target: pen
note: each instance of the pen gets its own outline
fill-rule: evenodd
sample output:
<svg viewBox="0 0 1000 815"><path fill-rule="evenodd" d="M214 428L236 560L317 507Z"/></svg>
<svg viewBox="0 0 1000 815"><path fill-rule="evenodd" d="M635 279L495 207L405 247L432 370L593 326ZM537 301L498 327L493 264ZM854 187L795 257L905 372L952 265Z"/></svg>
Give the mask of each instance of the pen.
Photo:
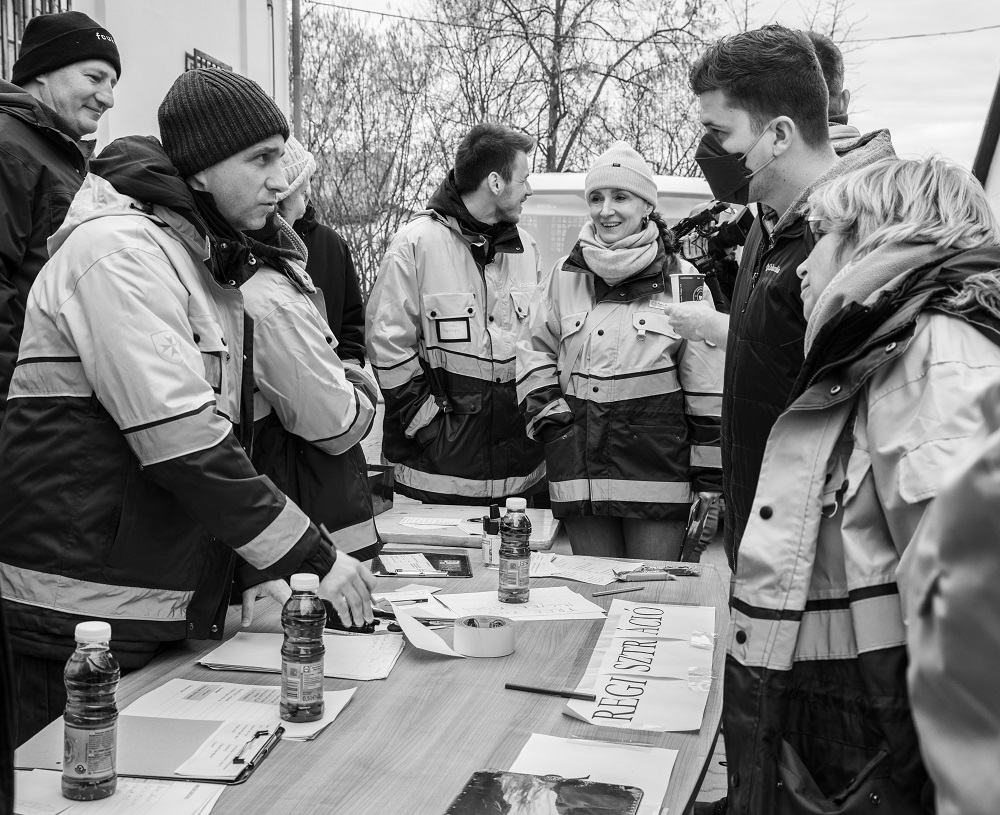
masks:
<svg viewBox="0 0 1000 815"><path fill-rule="evenodd" d="M394 571L395 576L418 577L423 576L444 577L450 574L446 571L434 570L428 571L398 569Z"/></svg>
<svg viewBox="0 0 1000 815"><path fill-rule="evenodd" d="M600 596L616 594L641 590L645 587L639 586L632 587L620 588L594 592L592 596L596 597Z"/></svg>
<svg viewBox="0 0 1000 815"><path fill-rule="evenodd" d="M557 696L564 698L581 700L586 701L596 701L596 695L573 691L549 688L544 688L517 684L508 682L504 684L506 689L517 690L526 692Z"/></svg>
<svg viewBox="0 0 1000 815"><path fill-rule="evenodd" d="M390 604L403 605L408 605L421 603L425 603L429 602L427 598L412 599L394 600L390 598L386 598Z"/></svg>

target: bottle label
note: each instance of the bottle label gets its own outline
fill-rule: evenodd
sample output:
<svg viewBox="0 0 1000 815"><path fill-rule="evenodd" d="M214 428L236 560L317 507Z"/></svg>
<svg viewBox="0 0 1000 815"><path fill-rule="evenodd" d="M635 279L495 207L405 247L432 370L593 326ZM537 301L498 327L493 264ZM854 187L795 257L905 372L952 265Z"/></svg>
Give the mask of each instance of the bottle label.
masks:
<svg viewBox="0 0 1000 815"><path fill-rule="evenodd" d="M74 780L99 781L114 777L116 762L116 742L117 720L111 726L94 729L83 728L65 723L63 775Z"/></svg>
<svg viewBox="0 0 1000 815"><path fill-rule="evenodd" d="M529 557L516 557L512 558L501 556L499 566L499 588L504 589L529 589Z"/></svg>
<svg viewBox="0 0 1000 815"><path fill-rule="evenodd" d="M318 703L323 701L323 679L324 663L322 658L315 661L307 663L292 662L288 660L283 660L281 692L283 702L289 705L306 706Z"/></svg>

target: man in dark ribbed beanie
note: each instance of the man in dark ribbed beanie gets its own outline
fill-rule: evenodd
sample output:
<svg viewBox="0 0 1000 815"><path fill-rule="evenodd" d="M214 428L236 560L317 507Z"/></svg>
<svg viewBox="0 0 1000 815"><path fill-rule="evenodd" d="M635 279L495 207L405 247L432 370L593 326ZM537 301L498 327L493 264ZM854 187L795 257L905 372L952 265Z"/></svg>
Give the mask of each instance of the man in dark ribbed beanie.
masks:
<svg viewBox="0 0 1000 815"><path fill-rule="evenodd" d="M177 78L157 110L162 145L182 177L187 178L197 172L220 162L273 135L288 139L289 127L283 113L256 82L233 72L216 69L196 69L184 73Z"/></svg>

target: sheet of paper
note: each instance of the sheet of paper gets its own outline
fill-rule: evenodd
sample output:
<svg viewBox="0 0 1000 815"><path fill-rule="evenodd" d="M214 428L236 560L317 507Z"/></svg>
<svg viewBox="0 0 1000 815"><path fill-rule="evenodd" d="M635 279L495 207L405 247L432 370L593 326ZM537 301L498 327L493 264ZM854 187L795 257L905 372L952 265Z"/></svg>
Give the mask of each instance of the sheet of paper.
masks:
<svg viewBox="0 0 1000 815"><path fill-rule="evenodd" d="M601 674L610 675L671 678L676 679L693 679L711 675L713 652L693 646L689 641L646 637L616 637L606 650L600 670Z"/></svg>
<svg viewBox="0 0 1000 815"><path fill-rule="evenodd" d="M650 603L642 603L614 600L608 616L610 620L613 616L618 616L617 636L634 635L684 640L690 642L696 633L707 634L715 634L715 609L710 606L685 606Z"/></svg>
<svg viewBox="0 0 1000 815"><path fill-rule="evenodd" d="M465 658L464 656L453 650L440 636L417 621L401 608L395 608L397 622L409 641L418 649L453 657Z"/></svg>
<svg viewBox="0 0 1000 815"><path fill-rule="evenodd" d="M476 615L497 616L515 620L603 619L605 614L603 609L566 586L545 588L531 588L529 602L523 604L501 603L495 591L440 595L439 599L460 616Z"/></svg>
<svg viewBox="0 0 1000 815"><path fill-rule="evenodd" d="M701 690L695 690L687 680L610 676L597 676L597 681L592 690L598 698L595 702L572 700L568 702L565 713L594 725L657 731L684 732L700 729L708 693Z"/></svg>
<svg viewBox="0 0 1000 815"><path fill-rule="evenodd" d="M284 728L283 740L312 740L335 719L351 699L356 689L324 692L324 716L315 722L285 722L280 720L280 686L259 686L195 681L177 678L173 679L139 698L122 711L122 715L217 721L233 721L242 722L264 720Z"/></svg>
<svg viewBox="0 0 1000 815"><path fill-rule="evenodd" d="M224 722L198 749L190 758L174 771L179 776L202 778L207 777L234 780L246 767L246 763L252 760L272 735L273 727L266 722ZM239 757L243 761L235 761Z"/></svg>
<svg viewBox="0 0 1000 815"><path fill-rule="evenodd" d="M55 770L16 771L15 786L15 815L124 815L133 815L140 812L144 815L207 815L225 790L224 786L215 784L130 778L119 777L115 794L108 799L84 802L73 802L61 796L61 773Z"/></svg>
<svg viewBox="0 0 1000 815"><path fill-rule="evenodd" d="M556 774L566 778L584 777L592 781L632 786L644 790L637 815L658 815L665 795L678 751L632 744L616 743L576 738L562 738L546 735L532 734L509 771L539 775Z"/></svg>
<svg viewBox="0 0 1000 815"><path fill-rule="evenodd" d="M400 554L380 555L380 560L386 571L390 573L398 571L411 572L433 572L437 570L424 555L420 553L409 553L405 554Z"/></svg>
<svg viewBox="0 0 1000 815"><path fill-rule="evenodd" d="M324 676L349 679L366 680L381 679L387 677L402 650L404 638L400 635L386 634L375 636L344 636L333 634L324 634L325 647ZM280 673L282 634L239 632L229 640L202 658L199 662L207 667L223 670L242 670Z"/></svg>
<svg viewBox="0 0 1000 815"><path fill-rule="evenodd" d="M553 576L552 565L554 554L549 552L536 552L534 551L530 553L529 568L529 577L538 577Z"/></svg>
<svg viewBox="0 0 1000 815"><path fill-rule="evenodd" d="M406 516L399 522L404 525L422 527L433 527L438 528L442 527L457 526L461 524L461 519L445 518L428 518L412 516Z"/></svg>

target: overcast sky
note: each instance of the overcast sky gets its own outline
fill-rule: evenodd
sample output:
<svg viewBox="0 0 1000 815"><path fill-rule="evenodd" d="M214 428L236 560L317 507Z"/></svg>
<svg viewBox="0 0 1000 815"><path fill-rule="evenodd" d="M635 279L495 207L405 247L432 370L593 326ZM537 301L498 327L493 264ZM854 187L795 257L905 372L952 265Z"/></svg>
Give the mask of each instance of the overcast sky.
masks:
<svg viewBox="0 0 1000 815"><path fill-rule="evenodd" d="M1000 27L974 33L869 42L859 40L954 31L1000 24L1000 1L988 0L853 0L845 15L856 22L846 54L846 86L852 90L851 122L864 131L884 127L889 128L898 154L913 157L938 152L970 168L980 141L987 113L1000 76ZM807 16L803 10L816 5L808 0L755 0L751 14L758 26L774 20L793 27L802 25ZM409 9L413 5L389 0L331 0L340 5L379 11Z"/></svg>

